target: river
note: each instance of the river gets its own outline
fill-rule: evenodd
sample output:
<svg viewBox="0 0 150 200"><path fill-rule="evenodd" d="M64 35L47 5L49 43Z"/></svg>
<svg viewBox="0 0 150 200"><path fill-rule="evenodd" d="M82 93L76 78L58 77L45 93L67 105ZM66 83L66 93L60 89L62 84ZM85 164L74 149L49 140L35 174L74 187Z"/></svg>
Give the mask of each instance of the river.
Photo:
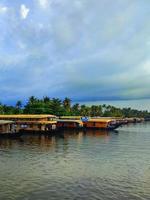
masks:
<svg viewBox="0 0 150 200"><path fill-rule="evenodd" d="M86 199L93 200L146 200L150 199L150 123L135 124L127 125L113 132L101 131L96 130L83 132L84 131L67 131L58 136L23 136L17 139L0 139L0 200L71 200L82 200Z"/></svg>

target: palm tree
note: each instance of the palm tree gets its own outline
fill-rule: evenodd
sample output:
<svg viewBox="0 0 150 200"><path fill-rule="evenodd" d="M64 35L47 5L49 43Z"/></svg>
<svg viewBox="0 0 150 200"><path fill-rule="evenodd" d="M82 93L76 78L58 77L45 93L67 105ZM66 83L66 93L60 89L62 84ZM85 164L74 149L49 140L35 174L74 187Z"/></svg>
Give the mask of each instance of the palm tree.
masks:
<svg viewBox="0 0 150 200"><path fill-rule="evenodd" d="M92 105L90 109L91 109L91 113L90 111L91 116L101 116L102 112L101 106Z"/></svg>
<svg viewBox="0 0 150 200"><path fill-rule="evenodd" d="M80 115L80 107L79 103L77 103L73 105L72 108L72 114L76 116L79 115Z"/></svg>
<svg viewBox="0 0 150 200"><path fill-rule="evenodd" d="M16 105L14 109L15 114L19 114L22 113L22 108L21 110L22 104L22 103L19 99L16 103Z"/></svg>
<svg viewBox="0 0 150 200"><path fill-rule="evenodd" d="M51 114L58 115L56 116L64 115L64 110L62 106L62 101L58 98L54 98L51 100L50 107Z"/></svg>
<svg viewBox="0 0 150 200"><path fill-rule="evenodd" d="M29 99L29 103L33 104L33 103L37 102L37 98L33 96L32 95Z"/></svg>
<svg viewBox="0 0 150 200"><path fill-rule="evenodd" d="M44 97L43 98L44 103L49 103L50 102L50 98L46 96Z"/></svg>
<svg viewBox="0 0 150 200"><path fill-rule="evenodd" d="M63 102L63 105L67 112L70 112L71 108L71 99L70 99L66 97Z"/></svg>
<svg viewBox="0 0 150 200"><path fill-rule="evenodd" d="M21 109L22 105L22 103L19 99L16 104L16 108L19 109Z"/></svg>
<svg viewBox="0 0 150 200"><path fill-rule="evenodd" d="M3 106L0 102L0 114L1 114L5 113L3 111Z"/></svg>

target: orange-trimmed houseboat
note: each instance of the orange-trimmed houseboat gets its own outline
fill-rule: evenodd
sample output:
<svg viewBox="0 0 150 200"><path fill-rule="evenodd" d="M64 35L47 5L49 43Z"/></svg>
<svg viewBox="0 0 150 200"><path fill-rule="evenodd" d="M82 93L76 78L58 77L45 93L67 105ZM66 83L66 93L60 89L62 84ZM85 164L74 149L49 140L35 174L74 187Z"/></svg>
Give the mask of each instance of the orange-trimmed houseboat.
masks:
<svg viewBox="0 0 150 200"><path fill-rule="evenodd" d="M70 128L75 129L79 128L90 129L99 129L112 130L117 128L122 125L122 121L118 119L110 118L92 118L88 117L74 116L64 116L66 117L61 117L61 119L58 119L57 122L57 128Z"/></svg>
<svg viewBox="0 0 150 200"><path fill-rule="evenodd" d="M73 119L58 119L57 122L56 127L57 125L57 129L69 129L67 128L72 129L76 129L83 128L83 122L81 120Z"/></svg>
<svg viewBox="0 0 150 200"><path fill-rule="evenodd" d="M102 129L109 130L113 130L117 128L123 124L119 121L114 119L98 118L90 118L88 119L84 121L83 120L83 124L84 128L89 129Z"/></svg>

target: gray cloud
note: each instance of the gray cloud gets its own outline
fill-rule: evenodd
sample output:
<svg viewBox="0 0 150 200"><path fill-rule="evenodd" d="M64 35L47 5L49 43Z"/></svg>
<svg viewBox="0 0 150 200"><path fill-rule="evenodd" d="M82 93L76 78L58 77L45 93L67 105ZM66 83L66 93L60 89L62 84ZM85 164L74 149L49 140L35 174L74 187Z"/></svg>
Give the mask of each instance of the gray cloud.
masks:
<svg viewBox="0 0 150 200"><path fill-rule="evenodd" d="M111 0L100 1L94 0L75 0L77 1L63 0L52 1L44 0L35 0L31 1L26 0L13 4L9 1L5 1L2 5L0 3L0 10L7 7L7 12L0 12L1 35L0 38L0 65L1 75L0 79L1 87L0 93L6 95L3 99L14 99L27 97L31 95L42 96L46 95L53 96L69 96L75 99L126 99L147 98L150 92L148 86L150 82L149 77L150 72L149 67L150 59L149 55L150 45L150 30L149 25L150 15L149 10L150 4L147 0L142 1L136 0L116 0L115 3ZM20 16L20 8L21 4L30 10L24 21Z"/></svg>

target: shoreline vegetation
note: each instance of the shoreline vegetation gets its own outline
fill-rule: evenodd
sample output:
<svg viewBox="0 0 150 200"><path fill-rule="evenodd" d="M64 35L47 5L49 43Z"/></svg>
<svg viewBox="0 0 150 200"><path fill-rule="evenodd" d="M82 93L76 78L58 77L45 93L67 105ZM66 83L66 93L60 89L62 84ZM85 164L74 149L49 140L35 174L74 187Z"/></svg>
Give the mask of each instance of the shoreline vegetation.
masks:
<svg viewBox="0 0 150 200"><path fill-rule="evenodd" d="M63 100L56 98L43 97L42 99L39 99L33 96L30 96L26 104L23 106L22 102L20 100L16 102L16 106L11 106L3 104L0 103L0 114L50 114L58 116L89 116L94 117L98 116L105 117L137 117L148 118L150 117L150 113L146 110L141 111L137 109L133 109L129 107L127 108L120 108L110 105L102 104L104 105L94 105L88 106L84 104L80 104L78 103L72 104L72 103L71 99L67 97Z"/></svg>

